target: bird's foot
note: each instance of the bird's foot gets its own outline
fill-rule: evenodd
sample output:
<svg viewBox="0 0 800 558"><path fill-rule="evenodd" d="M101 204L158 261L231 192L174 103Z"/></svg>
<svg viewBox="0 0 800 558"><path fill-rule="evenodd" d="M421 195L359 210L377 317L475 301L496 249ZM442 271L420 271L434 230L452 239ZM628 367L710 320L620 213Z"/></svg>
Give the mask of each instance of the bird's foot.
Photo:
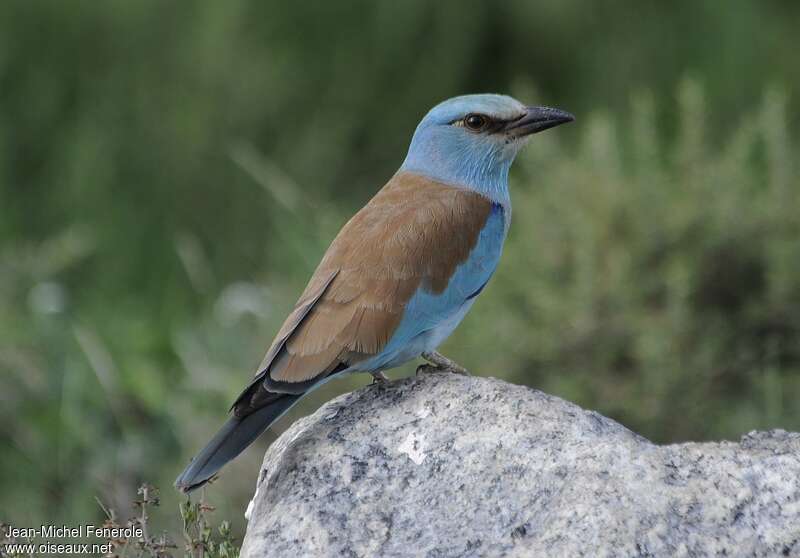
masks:
<svg viewBox="0 0 800 558"><path fill-rule="evenodd" d="M424 373L447 372L467 376L471 375L469 371L455 362L437 352L426 352L421 355L429 364L420 365L416 370L416 374Z"/></svg>
<svg viewBox="0 0 800 558"><path fill-rule="evenodd" d="M381 371L375 372L370 372L373 378L371 385L385 386L390 382L389 378Z"/></svg>

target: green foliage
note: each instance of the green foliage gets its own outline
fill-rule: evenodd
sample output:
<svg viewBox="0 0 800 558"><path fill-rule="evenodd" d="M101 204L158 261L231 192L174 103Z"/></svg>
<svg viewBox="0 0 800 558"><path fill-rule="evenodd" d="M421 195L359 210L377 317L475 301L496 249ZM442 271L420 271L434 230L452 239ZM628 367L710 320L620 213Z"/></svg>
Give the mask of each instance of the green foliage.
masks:
<svg viewBox="0 0 800 558"><path fill-rule="evenodd" d="M128 503L145 478L165 487L220 423L338 228L396 170L417 120L435 101L464 92L501 91L573 111L578 122L535 137L512 171L514 221L501 267L465 322L442 350L478 374L497 375L546 390L613 416L659 442L735 436L754 428L800 428L800 231L798 185L798 3L786 1L560 2L417 1L310 4L274 2L76 2L11 0L0 4L0 399L0 519L22 526L103 519L95 495L125 516L143 512ZM243 532L243 510L252 492L262 443L226 469L214 491L224 492L219 509L237 538ZM179 532L179 494L169 489L147 513L169 532ZM308 412L326 398L369 380L358 378L329 384L289 417ZM191 539L210 541L205 527Z"/></svg>
<svg viewBox="0 0 800 558"><path fill-rule="evenodd" d="M201 558L234 558L238 556L239 550L235 545L233 540L229 521L222 521L218 527L216 535L208 522L207 514L215 509L204 502L205 491L203 488L203 496L199 501L193 502L189 500L181 504L180 508L187 554L192 558L196 557Z"/></svg>

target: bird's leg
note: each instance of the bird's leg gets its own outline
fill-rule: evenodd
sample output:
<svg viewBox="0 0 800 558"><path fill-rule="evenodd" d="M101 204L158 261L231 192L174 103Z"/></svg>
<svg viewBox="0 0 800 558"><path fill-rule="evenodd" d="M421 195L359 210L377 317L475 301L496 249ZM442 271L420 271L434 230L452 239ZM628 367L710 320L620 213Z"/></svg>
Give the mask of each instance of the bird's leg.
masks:
<svg viewBox="0 0 800 558"><path fill-rule="evenodd" d="M387 385L390 381L386 375L382 371L378 370L380 371L370 372L371 376L372 374L373 380L372 385L378 384L379 385Z"/></svg>
<svg viewBox="0 0 800 558"><path fill-rule="evenodd" d="M469 376L470 374L468 370L451 360L437 352L425 352L421 354L422 358L429 362L429 364L422 365L417 368L417 374L424 372L449 372L462 375Z"/></svg>

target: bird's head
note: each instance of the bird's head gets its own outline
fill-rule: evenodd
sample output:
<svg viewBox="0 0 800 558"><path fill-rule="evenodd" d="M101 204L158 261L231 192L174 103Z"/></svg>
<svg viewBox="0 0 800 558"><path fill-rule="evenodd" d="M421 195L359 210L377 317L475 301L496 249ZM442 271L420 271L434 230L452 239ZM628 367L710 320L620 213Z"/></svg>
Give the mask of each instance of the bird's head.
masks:
<svg viewBox="0 0 800 558"><path fill-rule="evenodd" d="M478 190L494 198L504 194L507 198L507 179L510 166L518 152L531 135L575 119L570 113L558 109L525 105L509 96L492 94L477 94L456 97L446 100L430 110L417 127L401 170L418 173L445 182Z"/></svg>

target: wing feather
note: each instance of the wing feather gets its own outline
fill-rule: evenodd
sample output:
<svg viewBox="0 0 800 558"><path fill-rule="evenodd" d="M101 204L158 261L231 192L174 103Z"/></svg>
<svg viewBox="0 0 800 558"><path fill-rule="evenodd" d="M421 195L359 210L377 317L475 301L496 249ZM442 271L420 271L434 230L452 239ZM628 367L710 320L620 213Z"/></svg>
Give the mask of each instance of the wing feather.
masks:
<svg viewBox="0 0 800 558"><path fill-rule="evenodd" d="M418 289L423 288L435 293L443 292L458 265L468 258L491 211L491 202L480 194L440 183L409 173L399 173L360 211L341 230L326 253L294 310L287 319L265 357L253 382L237 401L240 406L256 402L259 384L264 384L266 390L292 392L292 386L303 387L335 370L354 365L381 352L401 322L405 306Z"/></svg>

